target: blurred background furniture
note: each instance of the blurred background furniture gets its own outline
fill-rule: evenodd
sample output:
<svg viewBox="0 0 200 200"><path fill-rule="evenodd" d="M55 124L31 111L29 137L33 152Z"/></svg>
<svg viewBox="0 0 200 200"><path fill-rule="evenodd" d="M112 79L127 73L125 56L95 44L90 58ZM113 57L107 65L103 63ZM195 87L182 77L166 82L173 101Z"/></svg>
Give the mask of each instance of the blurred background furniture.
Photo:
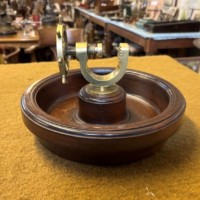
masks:
<svg viewBox="0 0 200 200"><path fill-rule="evenodd" d="M13 46L21 48L26 48L32 45L34 45L38 43L39 41L39 36L37 32L37 31L32 32L30 35L25 35L23 31L17 31L17 33L12 35L0 36L0 42L1 46Z"/></svg>
<svg viewBox="0 0 200 200"><path fill-rule="evenodd" d="M25 53L33 54L32 55L32 61L52 61L57 60L56 45L56 26L45 26L41 29L38 29L39 39L39 43L35 45L33 45L25 49ZM75 43L78 42L83 42L84 40L84 30L80 28L67 28L66 30L68 43L69 47L71 46L75 46Z"/></svg>
<svg viewBox="0 0 200 200"><path fill-rule="evenodd" d="M68 44L70 46L75 46L76 42L83 42L85 41L84 36L84 30L81 28L68 28L66 29Z"/></svg>
<svg viewBox="0 0 200 200"><path fill-rule="evenodd" d="M94 6L95 12L99 14L105 12L111 11L115 11L119 9L119 5L115 5L115 1L113 0L97 0L99 1L95 1Z"/></svg>
<svg viewBox="0 0 200 200"><path fill-rule="evenodd" d="M175 59L179 62L185 66L189 68L198 73L200 73L200 56L192 56L190 57L182 57ZM198 38L193 41L194 46L196 46L199 50L200 48L200 38Z"/></svg>
<svg viewBox="0 0 200 200"><path fill-rule="evenodd" d="M195 46L200 49L200 38L198 38L193 41L194 46Z"/></svg>
<svg viewBox="0 0 200 200"><path fill-rule="evenodd" d="M194 56L192 57L181 57L176 59L176 60L185 66L194 71L198 73L200 73L200 56Z"/></svg>
<svg viewBox="0 0 200 200"><path fill-rule="evenodd" d="M200 32L192 32L184 33L186 32L178 33L152 33L138 28L132 24L128 24L124 22L113 21L109 18L103 17L82 8L74 8L79 13L80 17L88 19L91 22L100 26L104 29L105 51L106 57L109 57L112 51L112 35L113 33L117 35L122 37L127 40L141 46L146 55L158 54L159 50L172 49L179 49L194 48L193 40L200 37Z"/></svg>
<svg viewBox="0 0 200 200"><path fill-rule="evenodd" d="M84 35L84 30L81 28L67 28L66 30L67 38L68 48L76 47L75 46L77 41L78 42L85 42ZM75 56L70 56L72 55L68 56L69 59L75 58Z"/></svg>
<svg viewBox="0 0 200 200"><path fill-rule="evenodd" d="M69 48L74 47L77 42L85 42L84 33L84 29L80 28L67 28L66 30L67 38L68 46ZM76 57L70 56L69 57L70 59L74 58Z"/></svg>
<svg viewBox="0 0 200 200"><path fill-rule="evenodd" d="M41 27L54 26L58 23L58 16L62 15L62 22L71 28L84 28L84 41L92 45L100 42L103 43L103 57L111 57L116 55L115 46L119 44L115 41L120 38L121 42L128 42L130 45L130 55L139 56L158 54L166 54L175 57L184 57L200 55L197 51L200 45L197 38L200 38L199 26L194 26L183 30L178 28L176 32L168 33L170 29L161 29L163 33L160 33L160 29L155 32L155 24L158 28L158 21L166 24L169 22L173 25L176 20L182 23L200 21L199 16L200 4L194 1L192 4L183 0L172 1L144 0L137 1L123 0L103 0L99 1L95 0L73 1L69 0L15 0L11 1L5 0L0 3L0 34L0 43L3 45L10 43L16 45L21 49L19 62L42 61L56 60L55 48L55 44L51 45L43 43L43 38L39 43L39 36L38 32ZM149 20L156 22L151 28L149 23L146 28L136 27L137 23L144 25ZM33 34L25 34L25 29L29 25L34 29ZM24 49L31 54L24 54ZM5 33L9 33L9 35L4 36ZM40 33L42 39L44 34ZM49 38L50 33L47 33ZM185 10L182 9L184 6Z"/></svg>
<svg viewBox="0 0 200 200"><path fill-rule="evenodd" d="M32 45L25 49L25 53L31 54L32 60L33 61L47 61L56 60L56 54L54 50L56 46L56 26L45 26L39 29L38 30L39 40L38 44Z"/></svg>
<svg viewBox="0 0 200 200"><path fill-rule="evenodd" d="M0 45L0 64L15 63L19 62L18 61L18 55L20 51L20 48L13 46L7 47L9 46L5 47L1 47Z"/></svg>

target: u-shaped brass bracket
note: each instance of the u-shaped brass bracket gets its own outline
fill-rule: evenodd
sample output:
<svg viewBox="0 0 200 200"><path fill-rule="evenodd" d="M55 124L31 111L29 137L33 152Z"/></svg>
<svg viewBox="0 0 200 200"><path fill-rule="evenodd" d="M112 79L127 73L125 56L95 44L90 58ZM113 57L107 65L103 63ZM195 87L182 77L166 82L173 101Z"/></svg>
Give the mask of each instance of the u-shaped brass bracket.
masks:
<svg viewBox="0 0 200 200"><path fill-rule="evenodd" d="M101 86L110 86L114 84L120 80L123 76L126 70L128 61L129 49L128 44L126 43L120 43L118 53L118 57L119 61L118 65L113 71L108 74L104 75L100 75L93 73L91 69L88 68L87 62L88 58L87 51L87 43L76 43L76 56L80 63L81 72L85 79L90 83L94 85Z"/></svg>

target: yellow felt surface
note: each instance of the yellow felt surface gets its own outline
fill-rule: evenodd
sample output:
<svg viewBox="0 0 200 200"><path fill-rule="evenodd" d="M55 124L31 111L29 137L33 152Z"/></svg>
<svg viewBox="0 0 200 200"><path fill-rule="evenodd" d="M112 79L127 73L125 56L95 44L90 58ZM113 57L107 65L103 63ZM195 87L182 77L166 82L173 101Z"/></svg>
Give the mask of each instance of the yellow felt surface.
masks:
<svg viewBox="0 0 200 200"><path fill-rule="evenodd" d="M176 134L171 137L160 151L150 157L137 162L115 167L102 167L76 163L71 161L65 160L54 155L42 147L22 122L20 108L20 99L22 94L29 85L37 80L58 72L58 68L56 62L7 65L0 65L0 199L5 200L58 200L63 199L72 200L81 199L86 200L90 199L111 200L169 200L200 199L200 75L193 72L169 57L165 56L153 56L151 57L133 57L129 58L129 67L157 75L169 81L181 90L186 100L187 104L184 121L181 127ZM93 60L89 62L89 66L114 66L118 63L116 58ZM78 67L77 61L71 61L72 68Z"/></svg>

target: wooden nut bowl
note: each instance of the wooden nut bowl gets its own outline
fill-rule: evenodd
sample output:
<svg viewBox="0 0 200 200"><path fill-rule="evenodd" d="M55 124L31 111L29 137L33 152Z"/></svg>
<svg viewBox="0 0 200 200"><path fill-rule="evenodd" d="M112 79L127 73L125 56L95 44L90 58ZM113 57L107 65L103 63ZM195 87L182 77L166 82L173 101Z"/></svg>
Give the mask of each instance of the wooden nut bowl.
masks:
<svg viewBox="0 0 200 200"><path fill-rule="evenodd" d="M117 123L111 124L96 124L86 123L78 117L78 112L77 103L78 99L77 95L80 89L87 83L79 70L72 70L68 77L68 84L62 85L60 75L56 74L37 82L28 88L23 95L21 101L21 107L23 120L28 129L32 132L47 149L56 154L70 160L87 163L96 164L118 164L133 161L149 155L161 147L167 139L175 133L181 124L186 104L184 98L178 89L168 82L156 76L141 72L127 70L124 76L118 83L126 92L126 106L127 114L125 119ZM99 74L104 74L108 73L113 69L107 68L98 68L93 71ZM87 112L93 112L91 109Z"/></svg>

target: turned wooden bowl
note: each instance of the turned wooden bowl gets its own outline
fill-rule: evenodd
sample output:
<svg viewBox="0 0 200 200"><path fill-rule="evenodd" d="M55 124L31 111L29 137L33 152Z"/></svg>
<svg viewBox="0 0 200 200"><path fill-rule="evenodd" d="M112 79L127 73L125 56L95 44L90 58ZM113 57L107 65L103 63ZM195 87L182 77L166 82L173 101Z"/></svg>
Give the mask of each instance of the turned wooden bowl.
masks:
<svg viewBox="0 0 200 200"><path fill-rule="evenodd" d="M58 73L37 82L32 85L26 90L21 99L21 109L24 123L27 127L49 151L70 160L87 163L96 164L119 164L136 160L147 156L153 153L161 147L167 139L175 133L181 124L186 105L184 97L177 88L170 83L156 76L142 72L127 70L124 76L118 83L126 92L126 110L127 114L125 119L117 123L111 124L94 124L85 122L79 118L77 104L78 98L77 96L80 89L87 84L86 80L82 77L80 70L71 70L68 79L68 83L64 85L61 82L61 77ZM95 68L94 72L100 74L106 74L111 72L112 68ZM87 112L93 112L91 109Z"/></svg>

